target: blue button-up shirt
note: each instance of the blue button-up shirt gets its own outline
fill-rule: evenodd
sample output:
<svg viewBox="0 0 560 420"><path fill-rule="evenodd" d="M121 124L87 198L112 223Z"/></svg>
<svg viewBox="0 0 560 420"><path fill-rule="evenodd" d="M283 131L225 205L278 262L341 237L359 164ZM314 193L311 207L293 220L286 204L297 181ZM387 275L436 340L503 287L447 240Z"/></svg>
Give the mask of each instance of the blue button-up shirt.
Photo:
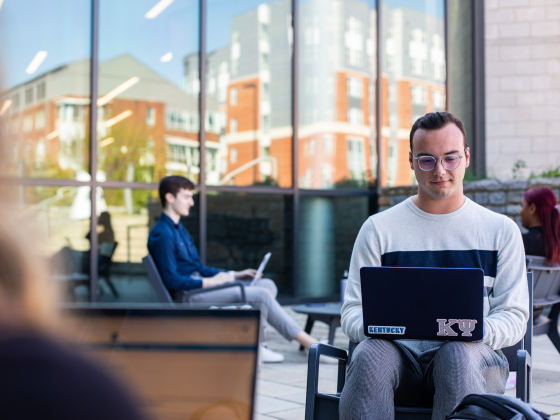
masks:
<svg viewBox="0 0 560 420"><path fill-rule="evenodd" d="M163 281L168 289L173 290L189 290L203 287L201 277L211 277L222 271L217 269L204 266L200 260L199 255L192 238L184 226L180 223L175 224L170 217L163 213L160 218L151 231L148 240L148 249L156 264Z"/></svg>

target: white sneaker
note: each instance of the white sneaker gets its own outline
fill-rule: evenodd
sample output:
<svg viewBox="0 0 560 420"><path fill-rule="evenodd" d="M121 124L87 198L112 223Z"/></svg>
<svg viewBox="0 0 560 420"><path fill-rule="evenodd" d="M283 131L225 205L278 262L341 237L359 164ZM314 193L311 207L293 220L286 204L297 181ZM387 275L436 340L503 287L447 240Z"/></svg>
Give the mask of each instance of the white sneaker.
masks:
<svg viewBox="0 0 560 420"><path fill-rule="evenodd" d="M259 344L259 355L263 363L276 363L283 362L285 357L281 354L273 351L261 344L260 346Z"/></svg>

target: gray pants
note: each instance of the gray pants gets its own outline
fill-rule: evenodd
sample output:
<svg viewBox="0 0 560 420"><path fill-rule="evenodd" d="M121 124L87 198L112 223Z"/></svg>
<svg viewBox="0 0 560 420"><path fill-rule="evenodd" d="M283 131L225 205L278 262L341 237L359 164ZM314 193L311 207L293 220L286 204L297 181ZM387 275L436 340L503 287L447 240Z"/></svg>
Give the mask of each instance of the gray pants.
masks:
<svg viewBox="0 0 560 420"><path fill-rule="evenodd" d="M263 305L263 315L266 320L273 327L284 337L291 342L302 329L295 321L288 316L277 301L276 298L278 291L274 281L267 279L261 279L251 286L245 286L245 292L248 303L253 303ZM219 304L240 302L241 298L240 288L234 287L195 295L190 298L191 302L196 303L214 303Z"/></svg>
<svg viewBox="0 0 560 420"><path fill-rule="evenodd" d="M448 342L439 347L430 363L423 367L415 360L411 353L391 342L378 339L369 339L359 343L354 352L348 370L347 380L341 396L340 407L340 420L366 419L371 420L394 420L394 406L427 407L433 406L432 420L443 420L462 399L469 394L490 393L504 393L508 374L508 362L502 352L496 352L483 343Z"/></svg>

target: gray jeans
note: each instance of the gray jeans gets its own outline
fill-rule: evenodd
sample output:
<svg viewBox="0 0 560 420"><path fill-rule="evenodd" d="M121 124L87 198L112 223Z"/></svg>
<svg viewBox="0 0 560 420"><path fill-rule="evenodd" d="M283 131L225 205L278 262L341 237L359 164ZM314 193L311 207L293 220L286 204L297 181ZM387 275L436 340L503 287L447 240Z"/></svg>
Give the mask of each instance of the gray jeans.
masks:
<svg viewBox="0 0 560 420"><path fill-rule="evenodd" d="M277 301L276 298L278 291L274 281L267 279L261 279L251 286L246 286L245 291L248 303L254 303L263 305L263 318L284 337L289 341L293 340L298 333L304 329L288 316ZM191 302L196 303L214 303L219 304L240 302L241 298L240 288L236 287L232 288L223 289L212 292L197 294L191 297Z"/></svg>
<svg viewBox="0 0 560 420"><path fill-rule="evenodd" d="M483 343L448 342L439 347L430 363L424 368L404 349L391 342L378 339L369 339L360 343L355 349L348 371L348 377L341 396L340 407L340 420L366 419L371 420L394 420L394 406L427 407L433 406L432 420L443 420L462 399L469 394L492 393L504 393L508 374L508 362L501 351L496 352Z"/></svg>

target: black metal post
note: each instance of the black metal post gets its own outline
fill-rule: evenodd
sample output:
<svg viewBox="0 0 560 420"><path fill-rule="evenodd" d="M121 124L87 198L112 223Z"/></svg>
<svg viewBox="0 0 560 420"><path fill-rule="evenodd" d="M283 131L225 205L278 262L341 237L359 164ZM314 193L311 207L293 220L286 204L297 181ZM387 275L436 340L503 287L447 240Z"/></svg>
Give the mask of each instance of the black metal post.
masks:
<svg viewBox="0 0 560 420"><path fill-rule="evenodd" d="M299 215L300 197L299 193L298 176L298 29L299 21L298 4L297 0L292 0L292 177L293 199L293 262L292 287L292 293L296 299L299 295Z"/></svg>
<svg viewBox="0 0 560 420"><path fill-rule="evenodd" d="M382 36L381 5L382 1L378 0L376 6L377 6L376 23L376 129L377 164L377 181L376 179L377 192L381 187L381 179L383 159L382 152L383 154L382 141Z"/></svg>
<svg viewBox="0 0 560 420"><path fill-rule="evenodd" d="M474 172L477 177L482 178L486 177L486 155L485 146L486 142L485 107L485 41L484 18L484 0L476 0L472 2L473 8L473 44L474 106L473 113L474 119L474 139L473 143L474 147Z"/></svg>
<svg viewBox="0 0 560 420"><path fill-rule="evenodd" d="M450 44L448 39L449 35L449 14L448 14L450 2L452 0L445 0L444 5L444 41L445 63L445 73L446 77L445 86L445 110L449 112L449 96L451 92L450 85L449 69L450 69L449 63L448 59L450 55L449 52Z"/></svg>
<svg viewBox="0 0 560 420"><path fill-rule="evenodd" d="M200 82L199 103L199 150L200 152L199 165L200 170L199 175L199 223L199 250L201 261L206 264L207 248L207 213L206 180L206 148L205 141L206 137L205 128L205 120L206 100L205 96L206 72L206 0L200 0L200 22L199 45L199 78Z"/></svg>
<svg viewBox="0 0 560 420"><path fill-rule="evenodd" d="M97 154L97 109L98 87L98 67L99 15L99 0L92 0L91 38L90 83L90 94L91 98L90 107L90 161L89 169L91 176L90 200L91 204L90 232L90 301L94 303L97 299L98 283L98 249L97 226L97 203L96 201L98 184L96 175L98 163Z"/></svg>

